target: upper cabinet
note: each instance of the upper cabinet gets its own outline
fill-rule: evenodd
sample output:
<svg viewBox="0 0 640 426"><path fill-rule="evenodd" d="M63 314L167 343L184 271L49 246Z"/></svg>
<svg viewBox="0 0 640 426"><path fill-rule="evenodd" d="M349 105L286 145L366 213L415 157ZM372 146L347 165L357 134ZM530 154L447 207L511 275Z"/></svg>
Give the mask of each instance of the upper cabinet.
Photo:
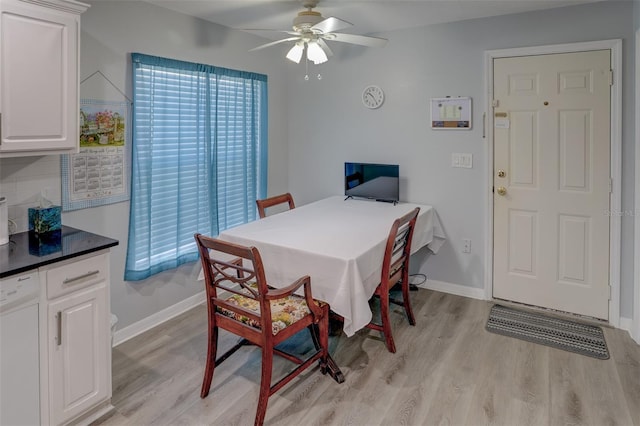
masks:
<svg viewBox="0 0 640 426"><path fill-rule="evenodd" d="M0 158L6 157L76 153L79 148L78 128L79 110L79 55L80 15L90 6L71 0L0 0Z"/></svg>

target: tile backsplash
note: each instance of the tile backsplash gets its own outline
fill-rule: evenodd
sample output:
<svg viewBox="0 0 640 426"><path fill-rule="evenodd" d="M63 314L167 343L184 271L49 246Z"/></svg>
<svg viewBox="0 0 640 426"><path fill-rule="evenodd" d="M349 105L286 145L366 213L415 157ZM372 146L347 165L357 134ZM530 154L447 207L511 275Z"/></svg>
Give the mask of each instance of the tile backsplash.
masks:
<svg viewBox="0 0 640 426"><path fill-rule="evenodd" d="M35 207L39 205L41 193L55 205L61 205L61 182L60 159L59 155L23 157L0 159L0 194L7 197L8 207L8 218L16 224L10 224L9 230L11 234L28 230L28 207Z"/></svg>

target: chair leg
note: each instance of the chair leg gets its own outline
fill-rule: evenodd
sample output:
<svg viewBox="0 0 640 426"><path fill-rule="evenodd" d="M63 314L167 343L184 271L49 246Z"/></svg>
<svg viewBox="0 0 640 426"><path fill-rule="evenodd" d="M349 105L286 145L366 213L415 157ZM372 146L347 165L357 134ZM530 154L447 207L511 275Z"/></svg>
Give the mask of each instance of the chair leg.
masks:
<svg viewBox="0 0 640 426"><path fill-rule="evenodd" d="M201 398L205 398L209 393L210 388L216 364L217 347L218 335L218 327L214 326L209 328L208 337L208 344L206 364L205 368L203 381L201 389Z"/></svg>
<svg viewBox="0 0 640 426"><path fill-rule="evenodd" d="M255 421L255 426L261 426L264 422L268 401L271 391L271 381L273 357L273 348L269 347L262 347L262 371L259 397Z"/></svg>
<svg viewBox="0 0 640 426"><path fill-rule="evenodd" d="M389 314L389 297L388 293L385 295L381 295L380 300L380 306L381 320L383 332L387 347L390 352L395 353L396 351L391 328Z"/></svg>
<svg viewBox="0 0 640 426"><path fill-rule="evenodd" d="M403 281L402 284L403 306L404 306L410 325L415 325L416 323L411 304L410 299L409 290L410 292L410 286L407 281Z"/></svg>

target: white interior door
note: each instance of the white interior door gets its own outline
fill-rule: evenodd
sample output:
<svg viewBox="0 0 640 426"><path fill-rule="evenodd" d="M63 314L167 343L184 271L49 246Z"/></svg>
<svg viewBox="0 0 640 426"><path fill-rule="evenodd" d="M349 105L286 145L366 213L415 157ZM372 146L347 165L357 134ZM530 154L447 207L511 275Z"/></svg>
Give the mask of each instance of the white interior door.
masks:
<svg viewBox="0 0 640 426"><path fill-rule="evenodd" d="M610 101L611 67L609 50L494 59L494 214L493 297L604 319L608 319L609 272L610 140Z"/></svg>

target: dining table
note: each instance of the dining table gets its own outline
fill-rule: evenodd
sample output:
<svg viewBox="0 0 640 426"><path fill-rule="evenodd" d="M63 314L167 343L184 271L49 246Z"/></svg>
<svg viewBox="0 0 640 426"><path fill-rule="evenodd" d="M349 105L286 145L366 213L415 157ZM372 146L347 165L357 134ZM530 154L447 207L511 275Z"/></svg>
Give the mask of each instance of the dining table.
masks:
<svg viewBox="0 0 640 426"><path fill-rule="evenodd" d="M277 288L284 287L302 276L310 275L313 297L328 303L332 311L344 318L343 331L349 337L370 322L373 317L369 302L381 278L382 262L389 233L393 222L416 207L420 208L415 227L411 249L412 254L425 247L435 255L447 238L433 206L404 202L392 203L338 196L333 196L222 231L216 238L245 246L253 246L258 249L262 258L268 285Z"/></svg>

